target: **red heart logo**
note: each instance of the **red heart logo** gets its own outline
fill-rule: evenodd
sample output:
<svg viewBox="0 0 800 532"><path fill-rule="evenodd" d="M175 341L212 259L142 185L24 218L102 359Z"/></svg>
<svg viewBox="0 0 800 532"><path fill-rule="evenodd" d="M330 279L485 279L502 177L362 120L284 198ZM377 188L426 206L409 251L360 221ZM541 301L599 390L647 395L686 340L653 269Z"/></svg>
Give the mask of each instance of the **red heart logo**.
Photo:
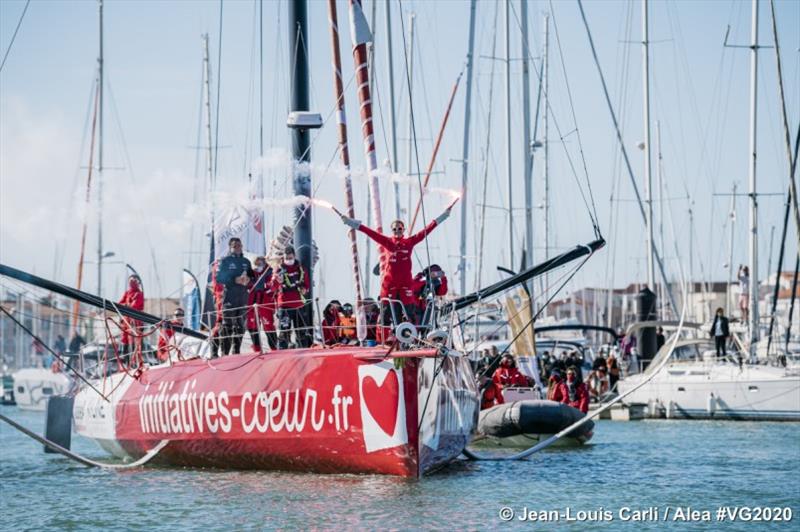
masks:
<svg viewBox="0 0 800 532"><path fill-rule="evenodd" d="M389 370L380 387L372 376L365 376L362 382L362 399L366 405L369 412L373 418L387 435L393 436L398 414L399 384L397 375L394 370Z"/></svg>

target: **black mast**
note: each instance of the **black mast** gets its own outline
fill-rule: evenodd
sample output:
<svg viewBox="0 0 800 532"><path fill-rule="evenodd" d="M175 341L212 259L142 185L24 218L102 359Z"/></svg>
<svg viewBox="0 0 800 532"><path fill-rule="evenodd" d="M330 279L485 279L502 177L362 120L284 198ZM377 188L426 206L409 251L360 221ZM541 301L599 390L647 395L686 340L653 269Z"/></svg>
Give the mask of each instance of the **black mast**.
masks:
<svg viewBox="0 0 800 532"><path fill-rule="evenodd" d="M289 34L289 62L291 73L291 111L309 111L309 85L307 23L307 0L291 0L288 4L290 29ZM307 272L311 289L305 298L309 302L313 300L312 253L312 232L310 203L296 206L294 213L295 223L294 242L297 259ZM292 147L295 164L293 180L293 188L296 195L311 197L311 179L307 164L301 164L310 162L310 134L308 129L300 128L291 128ZM306 307L307 324L313 323L313 305L309 304Z"/></svg>

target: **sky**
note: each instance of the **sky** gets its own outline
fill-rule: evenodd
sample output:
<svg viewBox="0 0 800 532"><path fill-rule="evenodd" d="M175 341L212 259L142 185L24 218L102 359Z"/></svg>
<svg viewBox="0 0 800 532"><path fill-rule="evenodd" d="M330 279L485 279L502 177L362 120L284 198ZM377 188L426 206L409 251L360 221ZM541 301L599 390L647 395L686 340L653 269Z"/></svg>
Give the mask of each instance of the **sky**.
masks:
<svg viewBox="0 0 800 532"><path fill-rule="evenodd" d="M75 286L84 220L87 228L84 289L97 291L97 232L102 227L104 250L115 253L104 266L103 295L115 298L124 288L125 262L142 274L147 295L177 296L184 266L203 278L206 272L209 191L202 150L202 34L209 33L219 193L246 198L251 169L263 167L267 232L292 223L291 180L285 167L290 141L286 126L290 66L286 1L223 0L220 36L220 1L106 1L104 11L105 92L103 122L102 226L98 223L98 175L94 173L89 206L85 201L99 36L97 2L32 0L0 75L0 261ZM722 46L750 44L750 1L650 1L651 132L656 230L671 280L691 273L696 280L726 280L732 241L734 266L747 262L748 197L737 195L731 242L731 191L748 192L750 50ZM586 286L621 286L646 280L645 230L617 141L576 2L529 2L528 7L531 113L535 108L543 50L545 13L549 13L548 135L540 118L537 139L548 145L549 239L545 239L544 149L533 153L534 261L594 239L590 211L609 244L586 263L563 293ZM499 280L496 266L518 267L524 242L523 101L520 2L510 3L510 107L513 246L509 242L507 170L504 3L481 1L477 8L467 199L417 253L418 264L441 263L457 291L461 207L468 210L467 290ZM417 174L425 170L454 84L466 61L469 20L468 1L390 1L398 148L397 171L414 177L400 187L403 209L418 197ZM645 194L643 136L641 2L596 1L583 4L640 192ZM757 185L760 277L777 259L788 173L773 48L759 50ZM323 116L326 125L312 135L313 195L342 206L344 199L337 147L327 3L309 1L311 108ZM353 299L346 229L332 212L317 207L312 220L321 258L314 273L320 299ZM338 9L357 217L368 221L364 154L360 137L346 1L338 1ZM800 2L775 2L790 129L795 136L800 113ZM377 154L381 165L391 157L385 3L376 5L374 91ZM431 179L431 188L460 189L466 81L461 81ZM411 12L414 16L412 102L418 155L409 168L407 60ZM0 3L0 52L6 52L26 2L6 0ZM379 177L385 226L394 218L393 188L384 172ZM759 44L773 44L769 2L760 2ZM425 196L426 218L439 214L450 198L433 191ZM259 72L263 72L263 126L266 157L259 164ZM259 68L259 8L263 9L263 70ZM661 140L661 172L656 169L657 129ZM794 227L789 229L788 253L796 252ZM364 12L371 18L373 2L364 0ZM364 239L358 241L364 263Z"/></svg>

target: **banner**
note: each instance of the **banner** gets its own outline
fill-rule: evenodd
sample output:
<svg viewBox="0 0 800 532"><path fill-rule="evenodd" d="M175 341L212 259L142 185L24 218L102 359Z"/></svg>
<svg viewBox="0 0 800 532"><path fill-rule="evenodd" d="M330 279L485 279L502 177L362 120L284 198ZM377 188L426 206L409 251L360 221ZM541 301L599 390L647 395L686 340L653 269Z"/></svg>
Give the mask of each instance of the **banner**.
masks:
<svg viewBox="0 0 800 532"><path fill-rule="evenodd" d="M228 254L229 250L228 242L232 238L237 237L241 239L244 252L260 256L266 255L266 242L264 232L263 217L262 210L255 208L248 208L243 205L236 205L222 211L217 221L214 237L214 244L215 253L214 258L218 260Z"/></svg>

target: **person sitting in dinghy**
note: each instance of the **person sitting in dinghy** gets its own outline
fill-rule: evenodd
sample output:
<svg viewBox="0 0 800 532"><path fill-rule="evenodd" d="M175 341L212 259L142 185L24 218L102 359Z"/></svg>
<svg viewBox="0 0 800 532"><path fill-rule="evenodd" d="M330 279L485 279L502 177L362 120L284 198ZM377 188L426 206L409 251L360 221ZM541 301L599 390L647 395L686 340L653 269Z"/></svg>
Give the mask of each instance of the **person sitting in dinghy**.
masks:
<svg viewBox="0 0 800 532"><path fill-rule="evenodd" d="M505 403L502 393L501 387L492 380L484 376L481 380L479 388L481 392L481 411L496 405Z"/></svg>
<svg viewBox="0 0 800 532"><path fill-rule="evenodd" d="M571 366L567 369L566 380L559 383L552 396L552 400L566 404L583 412L584 414L588 412L589 406L589 393L586 384L580 379L576 366Z"/></svg>
<svg viewBox="0 0 800 532"><path fill-rule="evenodd" d="M521 373L517 368L513 355L507 354L502 357L500 366L495 371L492 380L497 384L503 388L516 386L525 387L532 385L530 379Z"/></svg>

